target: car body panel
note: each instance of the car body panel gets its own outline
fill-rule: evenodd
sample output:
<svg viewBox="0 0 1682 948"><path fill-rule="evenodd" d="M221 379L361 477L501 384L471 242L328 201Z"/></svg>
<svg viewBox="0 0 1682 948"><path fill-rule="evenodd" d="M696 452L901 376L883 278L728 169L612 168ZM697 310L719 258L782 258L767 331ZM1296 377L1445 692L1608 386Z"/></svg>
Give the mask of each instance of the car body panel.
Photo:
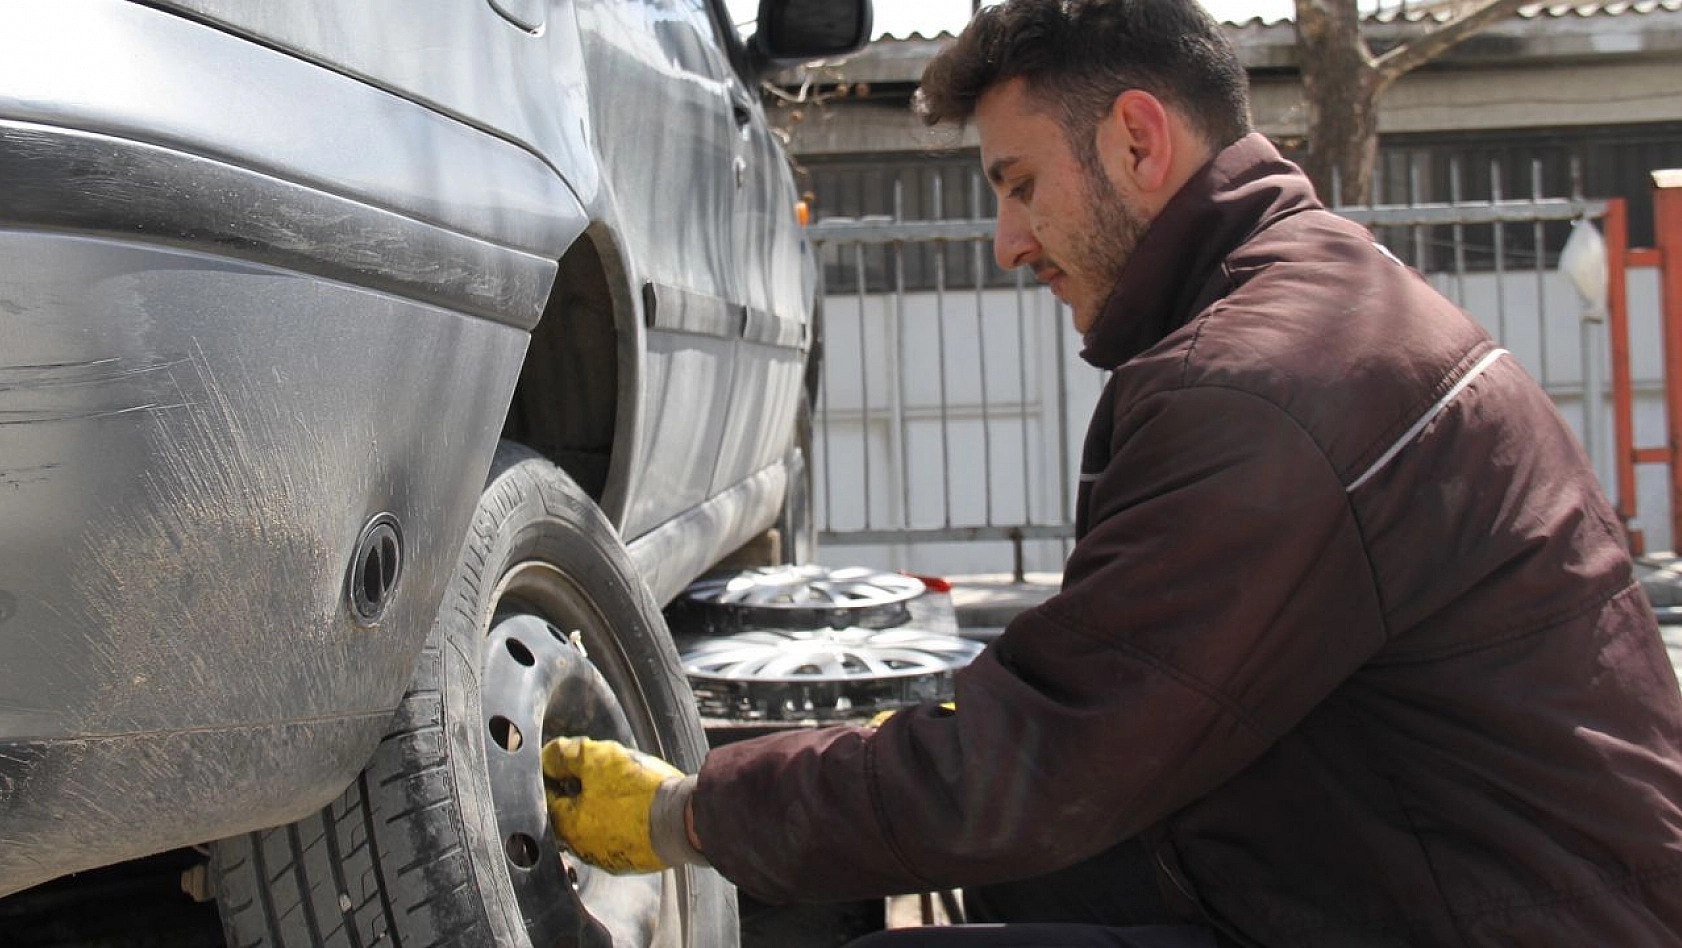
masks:
<svg viewBox="0 0 1682 948"><path fill-rule="evenodd" d="M414 657L435 614L512 389L526 337L516 329L422 303L272 267L144 243L11 228L0 230L0 256L14 275L5 286L6 357L0 367L1 522L6 525L0 584L14 604L0 632L0 891L44 880L95 854L107 862L146 851L159 839L200 839L241 826L273 824L349 780L371 750L410 676ZM381 621L368 628L351 619L343 591L361 525L384 511L396 515L408 555L395 593ZM163 753L169 746L221 744L233 758L265 762L231 785L221 764ZM85 818L116 828L99 854L69 847L58 835ZM453 397L442 402L414 398L413 378L447 380ZM260 794L227 793L261 784Z"/></svg>
<svg viewBox="0 0 1682 948"><path fill-rule="evenodd" d="M310 186L514 248L557 259L584 227L584 211L559 174L530 150L416 102L293 56L152 8L121 0L63 0L6 11L6 29L0 32L0 118L75 128L168 147ZM309 7L354 7L358 4L316 4Z"/></svg>

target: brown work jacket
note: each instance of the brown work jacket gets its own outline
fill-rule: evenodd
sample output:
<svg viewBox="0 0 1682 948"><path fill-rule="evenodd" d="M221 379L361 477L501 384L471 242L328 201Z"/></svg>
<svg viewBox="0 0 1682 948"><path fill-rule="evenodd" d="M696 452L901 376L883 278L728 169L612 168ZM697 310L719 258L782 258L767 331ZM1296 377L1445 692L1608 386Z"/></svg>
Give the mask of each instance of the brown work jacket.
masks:
<svg viewBox="0 0 1682 948"><path fill-rule="evenodd" d="M1255 134L1221 151L1154 220L1087 341L1087 360L1113 372L1087 436L1077 540L1058 596L1019 617L957 680L957 714L926 708L896 716L877 732L848 727L781 735L717 749L703 767L693 805L697 834L714 865L750 893L776 900L835 899L1003 881L1046 873L1136 837L1149 849L1167 900L1241 943L1269 946L1672 946L1682 944L1682 698L1615 518L1576 439L1541 388L1471 320L1356 226L1322 209L1303 175Z"/></svg>

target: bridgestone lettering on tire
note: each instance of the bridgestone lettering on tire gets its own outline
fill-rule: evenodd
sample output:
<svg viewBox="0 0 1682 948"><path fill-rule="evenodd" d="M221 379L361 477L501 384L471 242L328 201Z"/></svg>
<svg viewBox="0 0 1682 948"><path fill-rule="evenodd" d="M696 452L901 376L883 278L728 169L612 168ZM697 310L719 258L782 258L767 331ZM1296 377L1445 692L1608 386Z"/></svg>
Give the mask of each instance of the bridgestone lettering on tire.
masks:
<svg viewBox="0 0 1682 948"><path fill-rule="evenodd" d="M656 604L636 576L612 527L586 495L552 464L521 446L500 447L438 618L401 706L365 772L328 808L295 824L220 842L213 847L212 867L229 948L516 946L595 946L611 930L615 945L714 947L738 943L734 892L711 870L688 870L629 880L611 879L565 856L564 865L578 873L584 914L566 891L540 888L534 882L560 866L543 814L511 811L525 805L509 784L541 779L518 768L573 713L582 729L616 733L692 772L706 750L700 723ZM550 701L543 722L485 724L498 692L527 686L517 675L528 665L565 695ZM521 754L497 759L499 781L493 789L486 753L508 754L513 745ZM594 692L587 711L571 710L572 691ZM563 664L570 670L564 680L549 672Z"/></svg>

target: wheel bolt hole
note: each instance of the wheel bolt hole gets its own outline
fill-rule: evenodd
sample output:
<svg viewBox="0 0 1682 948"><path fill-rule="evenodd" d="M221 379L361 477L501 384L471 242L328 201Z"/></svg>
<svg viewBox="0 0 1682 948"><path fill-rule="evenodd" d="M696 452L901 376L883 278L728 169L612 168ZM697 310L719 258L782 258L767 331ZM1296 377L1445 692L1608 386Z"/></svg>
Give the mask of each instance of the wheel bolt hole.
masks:
<svg viewBox="0 0 1682 948"><path fill-rule="evenodd" d="M529 835L522 833L516 833L509 836L505 842L505 849L508 859L516 866L523 869L530 869L536 865L540 856L539 848L536 840Z"/></svg>
<svg viewBox="0 0 1682 948"><path fill-rule="evenodd" d="M523 666L530 667L535 666L535 658L532 652L521 642L513 638L505 639L505 647L514 660Z"/></svg>
<svg viewBox="0 0 1682 948"><path fill-rule="evenodd" d="M523 744L523 736L519 728L510 720L501 716L493 716L490 722L490 732L496 744L508 752L517 752Z"/></svg>

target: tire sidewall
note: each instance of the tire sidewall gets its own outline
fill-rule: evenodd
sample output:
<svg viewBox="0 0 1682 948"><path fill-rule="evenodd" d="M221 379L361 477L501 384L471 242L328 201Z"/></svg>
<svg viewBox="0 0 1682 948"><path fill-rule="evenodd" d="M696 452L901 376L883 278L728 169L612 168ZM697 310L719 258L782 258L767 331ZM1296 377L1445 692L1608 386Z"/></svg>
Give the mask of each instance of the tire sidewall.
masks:
<svg viewBox="0 0 1682 948"><path fill-rule="evenodd" d="M587 495L550 462L522 447L506 444L499 449L432 634L437 642L448 762L469 859L490 932L497 945L529 945L519 907L507 874L486 764L486 738L480 692L484 653L502 579L512 568L532 560L547 563L573 579L612 626L611 636L584 632L583 647L613 687L629 719L639 747L690 773L698 771L706 746L698 714L659 609L637 575L614 529ZM712 870L683 870L668 877L661 912L661 943L696 945L734 944L734 893Z"/></svg>

